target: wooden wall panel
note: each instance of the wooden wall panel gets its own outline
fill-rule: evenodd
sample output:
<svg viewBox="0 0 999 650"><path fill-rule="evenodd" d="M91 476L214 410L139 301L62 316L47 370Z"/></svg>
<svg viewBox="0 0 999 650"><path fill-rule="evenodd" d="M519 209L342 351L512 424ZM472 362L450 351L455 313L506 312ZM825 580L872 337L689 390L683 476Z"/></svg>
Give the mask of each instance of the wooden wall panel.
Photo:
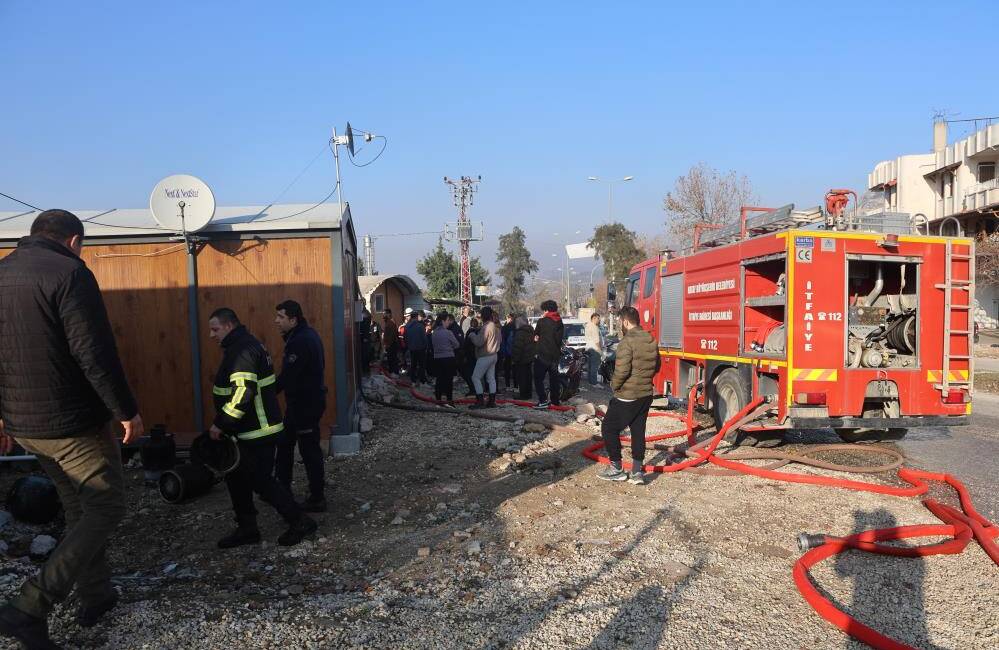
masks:
<svg viewBox="0 0 999 650"><path fill-rule="evenodd" d="M95 275L101 287L121 359L147 428L157 423L165 423L170 431L185 432L194 431L187 297L186 258L183 247L167 242L154 244L86 245L82 257Z"/></svg>
<svg viewBox="0 0 999 650"><path fill-rule="evenodd" d="M209 338L207 322L210 313L220 307L231 307L251 332L262 341L273 357L276 372L280 370L283 342L274 322L274 306L287 298L301 302L307 320L319 332L324 344L326 359L326 382L329 392L323 424L324 435L328 435L330 425L335 423L336 409L333 364L338 362L334 354L330 241L328 237L306 238L232 241L216 241L202 247L198 252L199 306L201 324L202 384L205 388L205 409L206 425L210 423L213 412L210 388L222 354L216 342Z"/></svg>

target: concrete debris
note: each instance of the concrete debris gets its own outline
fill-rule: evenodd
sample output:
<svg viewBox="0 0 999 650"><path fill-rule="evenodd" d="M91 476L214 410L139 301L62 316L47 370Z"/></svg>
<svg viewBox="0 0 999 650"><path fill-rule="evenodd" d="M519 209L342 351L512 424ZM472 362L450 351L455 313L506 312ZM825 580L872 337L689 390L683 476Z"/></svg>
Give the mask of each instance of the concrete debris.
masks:
<svg viewBox="0 0 999 650"><path fill-rule="evenodd" d="M545 425L535 422L529 422L524 425L522 429L524 433L544 433L547 429Z"/></svg>
<svg viewBox="0 0 999 650"><path fill-rule="evenodd" d="M594 404L588 402L579 405L575 407L575 412L578 414L591 416L596 414L596 408Z"/></svg>
<svg viewBox="0 0 999 650"><path fill-rule="evenodd" d="M417 557L421 558L425 558L429 557L431 553L431 549L428 547L420 547L417 552Z"/></svg>
<svg viewBox="0 0 999 650"><path fill-rule="evenodd" d="M512 445L516 444L515 438L507 436L500 436L492 439L490 445L496 449L501 449L506 450Z"/></svg>
<svg viewBox="0 0 999 650"><path fill-rule="evenodd" d="M41 559L46 557L54 550L57 545L57 540L51 536L42 534L35 537L31 542L29 551L30 555L33 559Z"/></svg>
<svg viewBox="0 0 999 650"><path fill-rule="evenodd" d="M476 540L469 543L466 548L468 555L480 555L482 551L482 545L480 541Z"/></svg>
<svg viewBox="0 0 999 650"><path fill-rule="evenodd" d="M405 521L402 516L397 515L391 522L391 525L401 525L405 523Z"/></svg>
<svg viewBox="0 0 999 650"><path fill-rule="evenodd" d="M372 419L368 417L361 417L359 424L359 429L361 433L368 433L373 429L374 425Z"/></svg>

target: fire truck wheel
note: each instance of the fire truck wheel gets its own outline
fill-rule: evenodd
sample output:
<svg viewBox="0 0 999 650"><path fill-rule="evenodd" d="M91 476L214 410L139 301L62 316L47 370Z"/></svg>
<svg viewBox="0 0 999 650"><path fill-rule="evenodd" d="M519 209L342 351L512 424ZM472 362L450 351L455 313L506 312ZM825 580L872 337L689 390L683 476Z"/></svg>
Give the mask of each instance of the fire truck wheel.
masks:
<svg viewBox="0 0 999 650"><path fill-rule="evenodd" d="M716 375L713 382L712 411L716 427L720 428L728 420L734 416L750 402L747 387L741 380L738 371L733 368L726 368Z"/></svg>

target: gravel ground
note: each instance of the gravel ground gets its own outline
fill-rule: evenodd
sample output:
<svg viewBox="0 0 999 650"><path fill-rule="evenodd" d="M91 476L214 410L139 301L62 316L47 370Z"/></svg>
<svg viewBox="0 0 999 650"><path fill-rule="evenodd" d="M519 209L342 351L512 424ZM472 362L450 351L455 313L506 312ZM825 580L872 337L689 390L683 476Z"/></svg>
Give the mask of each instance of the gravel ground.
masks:
<svg viewBox="0 0 999 650"><path fill-rule="evenodd" d="M261 507L265 544L223 553L213 543L230 525L229 502L221 486L197 502L170 507L142 485L141 471L131 470L130 516L109 553L124 599L107 623L85 632L70 621L71 603L59 609L51 625L56 640L71 648L583 648L863 648L818 617L797 593L791 577L799 531L845 534L874 527L936 522L917 500L736 477L657 475L644 487L598 481L597 467L579 455L596 429L569 416L546 415L552 423L572 425L551 433L532 426L375 407L370 414L375 424L359 456L327 463L334 508L321 517L320 537L289 550L272 544L281 527L272 510ZM915 647L999 648L999 570L974 543L962 555L910 560L847 553L814 569L813 577L825 592L862 621ZM8 556L0 570L0 596L8 596L37 565L29 558ZM0 530L14 556L41 530L12 523ZM679 426L669 419L653 420L656 433ZM509 406L495 411L513 415L525 412Z"/></svg>

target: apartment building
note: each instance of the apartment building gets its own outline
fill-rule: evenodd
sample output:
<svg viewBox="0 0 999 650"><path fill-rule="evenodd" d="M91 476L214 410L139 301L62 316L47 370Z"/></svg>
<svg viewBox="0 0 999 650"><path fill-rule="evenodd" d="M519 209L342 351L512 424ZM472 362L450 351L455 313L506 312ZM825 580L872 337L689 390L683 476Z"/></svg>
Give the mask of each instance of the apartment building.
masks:
<svg viewBox="0 0 999 650"><path fill-rule="evenodd" d="M964 235L993 234L999 225L999 188L996 169L999 162L999 123L990 124L961 140L948 144L948 126L946 122L934 123L933 152L904 155L877 164L868 176L868 190L883 193L884 209L923 215L929 220L931 232L954 234L959 226Z"/></svg>
<svg viewBox="0 0 999 650"><path fill-rule="evenodd" d="M993 235L999 228L999 181L996 174L999 161L999 120L981 120L985 127L964 138L948 144L948 123L940 121L934 124L932 152L909 154L878 163L868 177L868 188L875 196L882 195L883 205L869 207L926 216L930 234L977 236ZM999 287L979 279L975 294L980 306L992 318L999 318Z"/></svg>

